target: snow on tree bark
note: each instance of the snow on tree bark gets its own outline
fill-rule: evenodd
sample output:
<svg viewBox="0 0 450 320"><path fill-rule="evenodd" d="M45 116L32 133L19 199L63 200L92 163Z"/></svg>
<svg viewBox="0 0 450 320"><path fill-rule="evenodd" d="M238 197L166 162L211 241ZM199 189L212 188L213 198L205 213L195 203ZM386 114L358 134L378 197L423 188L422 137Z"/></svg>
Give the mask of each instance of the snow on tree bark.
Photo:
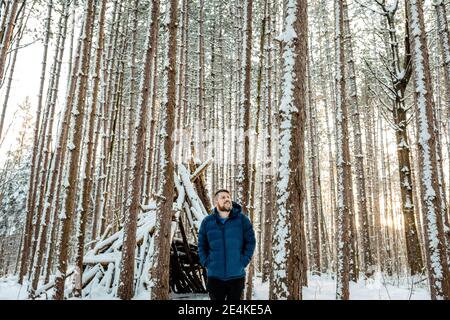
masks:
<svg viewBox="0 0 450 320"><path fill-rule="evenodd" d="M349 300L349 283L350 227L349 219L351 207L350 203L351 199L349 191L350 190L351 180L349 143L347 102L345 98L346 88L345 65L344 40L344 23L343 0L335 0L335 61L336 105L336 155L337 177L337 271L337 278L336 299Z"/></svg>
<svg viewBox="0 0 450 320"><path fill-rule="evenodd" d="M391 110L394 124L397 146L398 169L400 184L404 229L406 241L407 257L410 271L412 275L420 273L423 267L423 262L421 258L421 250L414 214L415 205L411 173L410 150L408 133L407 128L407 108L405 103L406 89L412 73L408 26L408 19L406 19L405 47L404 60L403 65L400 60L400 53L397 32L396 18L395 15L398 10L398 0L390 6L386 4L378 3L381 9L385 18L385 27L386 33L385 42L389 49L389 56L388 60L393 69L389 71L395 76L391 78L391 88L390 90L393 94L392 102L393 106Z"/></svg>
<svg viewBox="0 0 450 320"><path fill-rule="evenodd" d="M51 0L48 5L45 40L40 79L40 83L38 95L38 104L36 114L36 121L34 131L34 141L31 172L28 191L27 204L27 219L25 228L24 242L21 259L21 265L19 273L19 283L22 283L24 275L29 272L33 258L30 259L30 249L32 245L32 240L37 238L33 232L33 226L36 222L35 205L36 200L38 179L40 175L38 170L40 165L43 142L43 140L45 129L41 127L42 98L44 87L45 76L47 61L48 47L50 34L51 18L53 3ZM14 1L13 8L18 2L19 1ZM34 249L31 253L32 257L34 257ZM2 70L0 66L0 78ZM2 64L0 60L0 65Z"/></svg>
<svg viewBox="0 0 450 320"><path fill-rule="evenodd" d="M174 173L173 136L175 123L176 99L176 79L177 35L177 12L178 0L169 0L167 4L165 22L165 29L168 35L165 59L164 74L164 82L166 86L162 103L161 117L159 153L159 169L161 173L161 178L158 190L157 209L155 236L155 244L154 263L152 267L151 274L153 282L153 286L151 290L151 298L158 300L165 300L169 299L169 273L171 229L171 224L173 215L174 181Z"/></svg>
<svg viewBox="0 0 450 320"><path fill-rule="evenodd" d="M239 126L237 132L238 164L236 186L237 187L236 194L237 194L236 201L240 203L243 207L244 212L248 212L249 200L250 178L249 174L250 166L250 159L249 140L250 130L251 94L250 90L251 72L252 38L252 14L253 0L246 0L244 5L245 27L243 31L242 46L243 50L241 51L242 55L241 78L244 79L240 90L241 98L239 102L238 119Z"/></svg>
<svg viewBox="0 0 450 320"><path fill-rule="evenodd" d="M433 3L435 7L436 17L437 31L439 35L439 39L444 67L445 93L445 100L447 116L447 129L448 133L447 146L448 156L450 157L450 85L450 34L448 26L447 12L445 4L443 0L434 0ZM448 213L444 215L444 222L446 226L445 234L447 243L447 260L450 264L450 226L448 221L449 217ZM450 165L449 168L450 171Z"/></svg>
<svg viewBox="0 0 450 320"><path fill-rule="evenodd" d="M316 106L313 100L313 95L311 81L311 68L314 64L311 60L313 55L309 52L308 67L308 105L306 115L308 119L308 138L310 154L309 158L310 162L311 178L310 177L311 190L310 199L311 203L310 222L311 228L310 243L311 247L310 254L311 255L310 264L311 272L315 275L320 274L321 266L321 254L320 227L319 218L320 214L319 183L318 179L319 175L319 169L317 143L317 138L315 131L318 124L317 123ZM310 43L313 42L311 38Z"/></svg>
<svg viewBox="0 0 450 320"><path fill-rule="evenodd" d="M369 233L369 225L367 204L366 191L366 181L364 169L364 159L361 136L362 136L361 130L356 75L352 36L348 14L348 8L347 1L344 0L343 7L345 41L348 57L347 61L349 86L350 92L349 99L352 115L352 119L354 142L354 146L356 174L358 213L362 222L361 238L364 266L364 270L366 277L370 277L374 273L375 269L373 261Z"/></svg>
<svg viewBox="0 0 450 320"><path fill-rule="evenodd" d="M46 163L49 159L47 154L42 174L40 187L41 191L39 209L44 211L40 223L40 228L36 246L37 254L32 266L31 280L32 282L30 290L30 298L34 298L34 293L37 288L39 278L42 267L45 248L47 241L47 231L50 220L51 211L51 207L53 203L53 194L55 187L56 179L54 179L55 173L55 166L59 165L60 156L54 155L49 168L50 176L47 175ZM49 152L50 148L53 124L54 111L56 103L59 84L62 60L64 53L66 33L67 33L68 11L68 2L63 3L63 11L60 17L59 24L59 29L55 55L52 69L53 71L51 83L49 89L51 116L47 131L45 152Z"/></svg>
<svg viewBox="0 0 450 320"><path fill-rule="evenodd" d="M279 37L283 44L283 58L282 93L279 110L280 130L280 151L277 171L276 194L277 200L273 233L273 273L270 285L270 299L301 299L302 295L300 282L302 269L298 264L303 264L301 250L300 235L304 230L300 223L304 208L303 204L305 193L303 182L305 178L304 165L304 138L306 101L305 97L306 89L307 39L307 0L290 0L285 3L285 16L283 33Z"/></svg>
<svg viewBox="0 0 450 320"><path fill-rule="evenodd" d="M272 153L272 101L273 97L272 90L272 54L273 26L270 15L270 2L268 5L266 22L267 26L267 38L265 51L267 56L265 82L265 108L264 127L266 128L265 145L266 143L264 162L265 162L264 167L265 172L264 179L264 197L264 213L259 213L264 216L264 223L263 242L263 254L262 277L262 281L265 282L269 279L272 262L272 254L271 250L272 242L272 228L274 201L273 182Z"/></svg>
<svg viewBox="0 0 450 320"><path fill-rule="evenodd" d="M420 177L422 200L423 204L422 213L424 215L425 237L427 248L427 258L428 274L432 299L450 299L448 277L449 273L446 254L441 202L441 193L438 188L438 169L436 143L436 133L434 129L435 122L434 105L427 42L425 31L422 0L412 0L407 2L408 16L410 20L409 27L413 60L414 83L416 104L416 119L418 131L418 142L420 158Z"/></svg>
<svg viewBox="0 0 450 320"><path fill-rule="evenodd" d="M9 52L10 46L13 36L15 26L17 19L17 12L18 14L20 0L13 0L10 9L6 13L8 14L4 18L5 25L5 29L2 33L0 39L0 83L2 83L4 77L7 57ZM0 139L1 137L1 129L0 131Z"/></svg>
<svg viewBox="0 0 450 320"><path fill-rule="evenodd" d="M106 0L102 0L99 18L99 35L98 46L96 52L96 58L94 74L94 82L92 103L89 109L87 135L87 152L84 167L82 187L81 208L79 227L77 235L77 245L76 260L75 262L78 270L83 270L83 263L85 240L85 233L93 180L92 177L92 164L95 158L94 147L94 129L97 112L97 100L100 82L100 72L101 60L104 42L104 30L106 10ZM82 291L82 277L77 277L74 288L74 297L81 297Z"/></svg>
<svg viewBox="0 0 450 320"><path fill-rule="evenodd" d="M140 87L139 107L136 120L137 126L134 139L136 145L134 149L132 164L131 185L132 185L130 202L127 206L128 212L125 213L125 226L119 284L118 295L121 299L131 299L134 294L134 275L137 217L141 202L142 175L144 174L145 148L144 144L150 93L150 84L152 76L153 64L156 47L157 25L157 21L160 11L160 0L153 0L146 45L144 74Z"/></svg>
<svg viewBox="0 0 450 320"><path fill-rule="evenodd" d="M87 84L90 62L89 56L91 45L92 30L94 15L93 10L94 4L93 0L88 0L86 4L86 9L84 26L82 38L83 40L79 77L77 100L72 109L72 117L70 132L70 138L68 146L69 153L68 174L64 192L63 215L60 217L61 221L60 232L58 240L58 254L57 275L55 281L55 288L53 298L57 300L64 300L64 289L67 269L68 257L68 245L73 215L76 208L77 182L77 177L79 169L79 159L83 126L84 110L86 106ZM81 277L82 270L76 270L76 273Z"/></svg>

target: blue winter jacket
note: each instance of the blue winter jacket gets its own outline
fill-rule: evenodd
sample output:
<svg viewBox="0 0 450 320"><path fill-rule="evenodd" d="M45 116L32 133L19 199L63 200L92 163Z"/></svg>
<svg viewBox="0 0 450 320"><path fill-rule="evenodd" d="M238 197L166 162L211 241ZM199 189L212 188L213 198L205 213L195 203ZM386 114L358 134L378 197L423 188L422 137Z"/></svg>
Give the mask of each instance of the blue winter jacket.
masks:
<svg viewBox="0 0 450 320"><path fill-rule="evenodd" d="M202 221L199 232L198 241L198 250L201 264L206 268L208 277L223 280L227 280L244 277L245 275L245 268L249 263L254 252L256 242L254 231L249 218L242 213L242 207L238 204L232 201L233 207L227 220L223 224L219 219L219 213L215 207L213 212Z"/></svg>

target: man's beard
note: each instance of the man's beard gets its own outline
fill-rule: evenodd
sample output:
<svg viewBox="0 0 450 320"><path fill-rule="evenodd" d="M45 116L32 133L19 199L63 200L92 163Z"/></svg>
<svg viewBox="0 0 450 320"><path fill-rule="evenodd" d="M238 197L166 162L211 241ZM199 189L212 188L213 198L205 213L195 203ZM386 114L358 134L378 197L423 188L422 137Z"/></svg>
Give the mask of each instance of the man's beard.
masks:
<svg viewBox="0 0 450 320"><path fill-rule="evenodd" d="M228 212L232 210L231 202L230 204L229 202L229 207L226 207L227 202L223 207L219 205L218 206L218 210L221 211L228 211Z"/></svg>

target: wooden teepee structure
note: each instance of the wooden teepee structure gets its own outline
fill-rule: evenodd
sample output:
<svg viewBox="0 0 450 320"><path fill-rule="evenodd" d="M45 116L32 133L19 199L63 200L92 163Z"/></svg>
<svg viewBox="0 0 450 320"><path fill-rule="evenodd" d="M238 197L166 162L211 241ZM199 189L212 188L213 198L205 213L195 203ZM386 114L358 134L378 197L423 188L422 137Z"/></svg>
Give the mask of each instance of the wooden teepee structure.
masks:
<svg viewBox="0 0 450 320"><path fill-rule="evenodd" d="M191 164L192 174L183 164L179 164L174 178L177 197L174 206L174 212L171 229L170 287L173 293L205 293L205 271L200 264L197 248L197 235L202 219L208 215L209 207L209 200L199 198L197 189L204 188L204 180L200 178L210 162L209 160L199 166ZM111 226L109 226L103 235L95 242L95 246L85 254L83 261L84 268L82 278L83 297L93 296L93 292L101 292L112 297L117 296L117 290L119 281L121 253L123 237L123 229L109 236ZM141 211L138 218L136 236L135 285L135 293L142 290L149 290L151 283L149 272L153 262L156 203L151 201L149 204L141 206ZM72 294L74 269L69 267L66 280L65 298L70 298ZM43 296L50 296L49 291L55 285L52 280L37 290L36 297Z"/></svg>

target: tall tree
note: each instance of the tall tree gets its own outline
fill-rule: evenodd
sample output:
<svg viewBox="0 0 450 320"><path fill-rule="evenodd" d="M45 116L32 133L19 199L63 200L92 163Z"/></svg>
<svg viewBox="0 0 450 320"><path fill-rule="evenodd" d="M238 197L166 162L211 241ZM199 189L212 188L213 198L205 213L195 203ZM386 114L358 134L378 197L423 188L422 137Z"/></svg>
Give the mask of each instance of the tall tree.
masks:
<svg viewBox="0 0 450 320"><path fill-rule="evenodd" d="M38 96L38 104L36 112L36 119L34 131L34 138L33 153L31 167L31 172L27 197L27 202L25 231L23 245L23 249L21 253L21 262L19 274L19 283L21 284L24 276L28 273L30 265L29 260L30 251L33 232L33 223L35 216L35 206L37 190L37 183L39 176L38 168L39 170L41 151L42 141L44 134L39 134L45 130L41 125L42 99L44 87L47 61L48 47L51 29L51 18L53 7L53 1L49 1L48 6L46 24L46 30L44 43L44 47L41 72L40 77L40 82Z"/></svg>
<svg viewBox="0 0 450 320"><path fill-rule="evenodd" d="M362 143L362 134L361 130L356 73L355 60L353 50L352 32L350 26L350 20L348 14L348 8L347 1L344 0L343 5L345 50L348 56L347 61L349 89L349 103L351 108L353 129L356 179L358 211L358 215L362 224L362 228L361 241L364 260L364 271L367 278L375 272L373 261L369 233L369 224L367 203L366 190L366 181L364 169L364 159Z"/></svg>
<svg viewBox="0 0 450 320"><path fill-rule="evenodd" d="M3 105L0 116L0 141L2 141L2 137L4 137L3 132L3 128L5 116L8 105L9 98L16 64L18 54L23 37L26 25L24 22L25 14L25 10L23 6L23 13L20 16L19 24L18 25L19 29L17 33L18 34L15 43L14 51L10 69L9 74L6 91L4 97ZM6 41L6 38L2 39L1 30L0 31L0 46L3 50L5 48L1 47L6 45L1 41ZM6 22L6 15L3 11L2 20ZM1 78L1 72L0 75L0 89L3 84Z"/></svg>
<svg viewBox="0 0 450 320"><path fill-rule="evenodd" d="M17 19L18 14L21 10L19 6L21 1L19 0L13 0L11 5L11 1L9 1L9 5L7 6L6 11L3 15L3 19L2 27L0 30L0 84L4 83L3 82L5 72L6 62L11 45L14 31L16 25ZM23 0L22 5L26 4ZM0 131L0 139L1 137L1 129Z"/></svg>
<svg viewBox="0 0 450 320"><path fill-rule="evenodd" d="M304 212L304 206L305 192L303 183L305 179L304 162L304 144L306 100L307 44L308 39L307 22L307 0L290 0L285 2L284 25L283 33L278 39L282 41L283 51L282 95L279 110L280 132L280 151L277 173L276 192L277 204L273 234L273 274L270 286L270 299L301 299L302 295L300 283L302 268L298 264L303 265L301 250L300 235L303 231L301 223Z"/></svg>
<svg viewBox="0 0 450 320"><path fill-rule="evenodd" d="M415 85L416 119L417 124L420 167L420 176L422 203L422 213L424 217L425 237L427 249L427 258L428 274L432 299L450 299L449 273L444 232L443 219L445 212L442 207L441 193L438 184L438 157L436 145L437 142L435 124L436 119L428 51L424 20L423 5L423 0L412 0L407 2L408 16L410 20L409 27L411 42Z"/></svg>
<svg viewBox="0 0 450 320"><path fill-rule="evenodd" d="M35 260L32 265L30 298L34 298L34 293L37 288L40 274L42 267L45 248L47 241L47 231L50 219L52 199L48 192L53 194L56 180L51 178L47 174L47 162L50 156L46 155L42 172L40 190L39 210L43 210L43 214L41 218L39 233L37 240ZM58 37L52 69L52 78L49 87L49 101L51 117L47 130L45 152L48 153L51 148L52 134L54 113L57 99L62 60L64 53L66 33L67 33L67 25L69 14L69 4L66 0L63 5L63 11L59 20L59 26ZM57 162L51 161L49 168L49 174L54 174L53 169ZM44 199L48 202L44 205ZM55 159L59 157L53 155ZM48 184L49 180L53 183Z"/></svg>
<svg viewBox="0 0 450 320"><path fill-rule="evenodd" d="M346 91L345 61L344 40L344 9L343 4L344 0L335 0L335 63L336 103L336 155L338 199L337 204L337 280L336 299L349 300L349 263L350 247L349 243L350 227L349 219L351 207L351 197L350 193L351 181L350 153L349 148L348 117L347 102L345 97Z"/></svg>
<svg viewBox="0 0 450 320"><path fill-rule="evenodd" d="M382 14L384 18L384 25L385 35L384 39L388 52L388 58L383 63L386 68L389 75L390 83L387 85L384 79L375 72L376 77L379 83L379 90L378 95L390 98L392 107L385 105L380 98L381 108L387 109L392 116L392 120L395 131L397 146L398 172L400 181L400 186L405 237L406 237L406 245L409 268L412 275L418 274L422 271L423 263L421 256L421 252L416 223L414 216L414 209L415 205L411 172L411 156L407 126L409 122L407 113L408 109L406 102L406 90L412 74L411 59L411 53L409 41L408 18L406 19L404 43L405 44L403 62L400 52L396 19L396 15L398 11L398 0L396 0L391 5L384 2L377 2ZM380 95L383 91L386 95ZM380 257L381 262L385 260Z"/></svg>
<svg viewBox="0 0 450 320"><path fill-rule="evenodd" d="M77 230L77 242L76 265L79 270L83 270L83 261L85 241L85 232L87 223L89 206L93 182L92 176L92 172L95 153L94 152L94 132L97 115L97 100L99 92L100 80L100 72L104 43L104 30L106 10L106 0L102 0L99 16L98 37L98 41L96 50L93 91L92 101L88 113L88 122L86 142L87 147L86 158L84 165L83 179L82 184L81 210L78 223L79 223ZM77 277L74 289L74 297L81 297L82 292L82 281L81 277Z"/></svg>
<svg viewBox="0 0 450 320"><path fill-rule="evenodd" d="M270 275L270 270L272 263L272 254L271 250L272 244L272 228L274 201L273 182L272 143L272 101L273 97L272 90L272 54L273 24L271 23L270 8L270 2L266 12L267 36L266 45L265 49L267 57L265 77L265 95L264 99L265 103L265 108L264 127L266 128L265 155L266 153L264 172L264 197L264 213L260 212L264 217L264 225L263 248L263 255L262 278L264 282L268 280Z"/></svg>
<svg viewBox="0 0 450 320"><path fill-rule="evenodd" d="M166 11L165 29L168 34L168 38L166 50L166 62L164 70L164 82L166 86L163 99L161 114L159 154L160 171L162 176L158 190L156 226L154 262L151 273L154 284L151 291L152 299L163 300L169 299L169 272L171 229L171 224L173 213L174 183L173 140L173 135L175 127L176 95L177 21L177 12L178 0L168 0Z"/></svg>
<svg viewBox="0 0 450 320"><path fill-rule="evenodd" d="M65 184L63 210L60 217L61 220L58 241L58 264L57 266L58 274L55 280L55 289L53 298L57 300L64 300L64 289L67 269L69 240L73 216L76 206L77 184L77 179L79 168L79 160L83 127L84 113L86 105L87 88L87 84L90 62L89 58L92 41L92 29L94 17L94 0L88 0L86 4L86 9L82 39L83 44L82 49L79 77L77 100L73 105L70 138L68 146L69 154L68 173ZM82 270L76 270L76 272L81 278Z"/></svg>
<svg viewBox="0 0 450 320"><path fill-rule="evenodd" d="M434 0L433 3L435 7L436 15L437 33L438 31L443 64L445 85L445 107L447 114L447 130L449 135L447 141L448 155L450 156L450 89L450 34L448 26L448 22L446 6L444 0ZM448 230L446 235L448 240L450 238L450 230ZM447 243L448 249L446 250L450 250L450 243ZM450 171L450 165L449 168ZM448 221L448 215L447 218Z"/></svg>
<svg viewBox="0 0 450 320"><path fill-rule="evenodd" d="M244 141L244 162L239 174L240 176L240 188L242 185L242 205L243 211L250 214L251 221L253 224L253 214L250 203L251 199L250 172L250 123L251 101L251 76L252 41L253 37L252 33L253 5L253 0L246 0L246 9L245 7L246 18L244 42L244 52L245 58L243 59L244 65L243 102L243 109L239 112L244 112L243 116L244 126L244 132L242 132ZM246 286L247 286L247 299L251 300L253 269L253 260L250 263ZM257 111L258 112L257 121L259 120L259 107Z"/></svg>
<svg viewBox="0 0 450 320"><path fill-rule="evenodd" d="M239 134L238 138L239 144L239 148L243 149L239 151L240 157L239 156L237 186L238 186L237 195L238 201L242 204L244 212L248 212L250 187L250 145L249 141L250 129L251 95L251 66L252 44L252 28L253 6L253 0L246 0L245 3L246 4L244 12L246 14L245 19L245 28L243 34L243 44L242 75L243 79L242 98L238 114L239 116Z"/></svg>
<svg viewBox="0 0 450 320"><path fill-rule="evenodd" d="M136 146L133 154L132 167L131 196L129 208L125 214L125 219L124 242L122 253L120 281L118 296L122 299L132 299L135 290L133 289L136 239L137 215L140 209L142 181L141 177L144 173L145 149L144 144L150 94L150 84L153 74L153 65L155 52L157 43L156 40L158 29L157 21L160 11L160 0L153 0L147 37L145 60L144 78L141 83L138 116L137 126L134 139Z"/></svg>

